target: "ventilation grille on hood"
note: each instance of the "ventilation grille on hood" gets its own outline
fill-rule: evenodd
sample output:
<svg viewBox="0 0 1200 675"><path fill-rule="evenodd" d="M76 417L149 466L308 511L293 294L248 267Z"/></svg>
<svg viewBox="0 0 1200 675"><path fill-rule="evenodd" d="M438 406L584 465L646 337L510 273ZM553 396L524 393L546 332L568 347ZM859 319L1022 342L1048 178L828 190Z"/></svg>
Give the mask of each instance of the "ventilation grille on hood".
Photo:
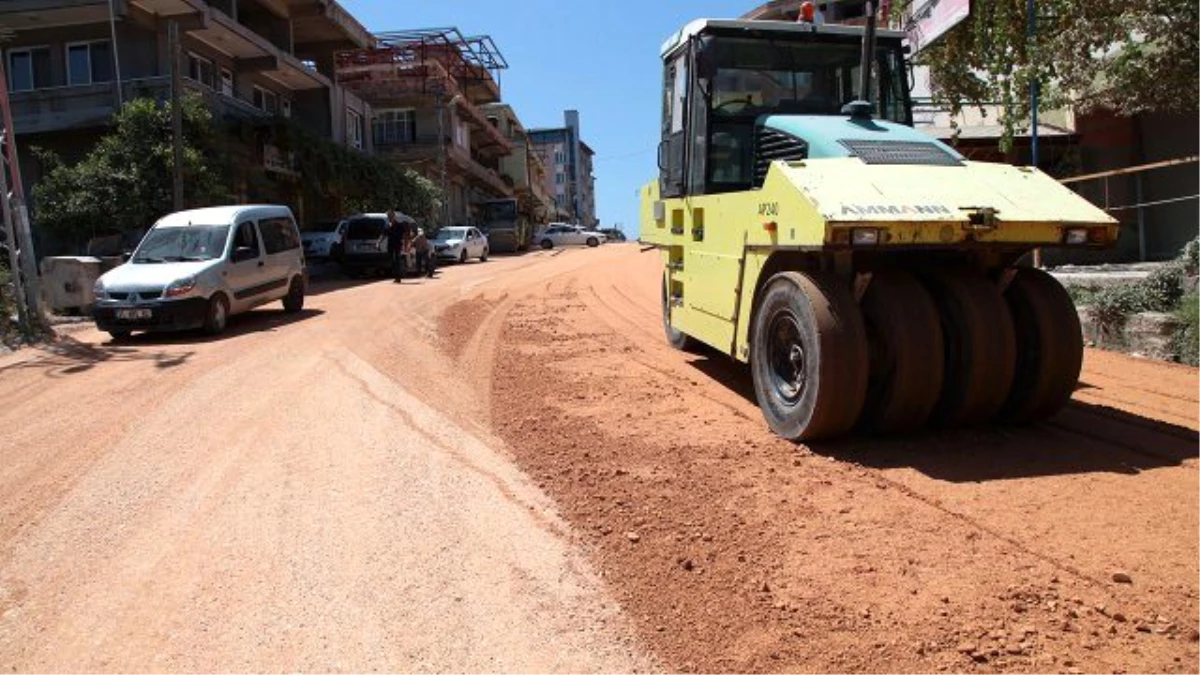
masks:
<svg viewBox="0 0 1200 675"><path fill-rule="evenodd" d="M839 142L850 151L851 155L857 157L866 164L892 164L962 166L960 160L932 143L905 141L875 140L840 140Z"/></svg>
<svg viewBox="0 0 1200 675"><path fill-rule="evenodd" d="M756 137L755 170L754 185L759 188L763 183L770 166L771 162L778 160L785 161L799 161L805 159L808 153L808 145L803 141L789 134L765 127L759 127Z"/></svg>

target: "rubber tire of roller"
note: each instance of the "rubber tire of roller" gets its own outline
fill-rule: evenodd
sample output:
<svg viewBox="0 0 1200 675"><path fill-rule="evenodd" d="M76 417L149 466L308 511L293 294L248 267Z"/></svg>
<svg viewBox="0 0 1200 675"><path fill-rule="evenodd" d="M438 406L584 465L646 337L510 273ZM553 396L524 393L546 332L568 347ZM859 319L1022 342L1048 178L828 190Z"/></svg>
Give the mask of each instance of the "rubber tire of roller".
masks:
<svg viewBox="0 0 1200 675"><path fill-rule="evenodd" d="M860 423L861 428L882 433L910 430L922 426L928 419L938 401L942 388L944 368L944 344L938 310L928 292L911 274L897 270L875 271L861 303L871 357L867 392Z"/></svg>
<svg viewBox="0 0 1200 675"><path fill-rule="evenodd" d="M1016 359L1016 342L1012 319L1005 301L996 286L980 274L968 271L936 270L925 274L923 281L938 308L943 332L945 358L942 392L930 418L933 423L946 427L968 426L986 423L994 419L1007 399L1013 381Z"/></svg>
<svg viewBox="0 0 1200 675"><path fill-rule="evenodd" d="M1017 344L1014 384L1002 411L1004 418L1018 423L1038 421L1054 415L1066 405L1075 389L1080 375L1083 355L1083 339L1078 313L1071 298L1059 282L1046 272L1033 268L1021 268L1006 289L1005 297L1013 319Z"/></svg>
<svg viewBox="0 0 1200 675"><path fill-rule="evenodd" d="M766 285L752 325L751 366L756 398L770 428L782 438L797 441L808 441L837 436L850 430L857 421L865 398L868 373L867 339L862 317L851 292L834 277L819 273L781 272L772 277ZM775 316L788 310L794 315L798 328L798 336L806 354L804 363L805 385L798 401L791 404L777 395L769 355L768 332Z"/></svg>

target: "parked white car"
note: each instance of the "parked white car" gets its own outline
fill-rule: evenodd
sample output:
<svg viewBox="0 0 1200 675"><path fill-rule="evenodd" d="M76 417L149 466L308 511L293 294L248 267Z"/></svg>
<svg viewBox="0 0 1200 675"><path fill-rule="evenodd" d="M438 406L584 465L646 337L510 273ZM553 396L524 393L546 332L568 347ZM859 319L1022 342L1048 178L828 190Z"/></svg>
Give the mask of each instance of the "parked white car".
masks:
<svg viewBox="0 0 1200 675"><path fill-rule="evenodd" d="M93 314L98 328L121 340L135 331L158 331L202 328L211 335L223 332L231 315L244 312L266 303L282 299L284 310L297 313L303 308L306 282L300 235L291 211L287 206L248 205L207 208L180 212L162 217L146 234L128 262L100 276L93 288L95 299Z"/></svg>
<svg viewBox="0 0 1200 675"><path fill-rule="evenodd" d="M347 226L347 220L320 222L306 226L301 232L301 237L306 258L311 261L338 258L342 250L343 240Z"/></svg>
<svg viewBox="0 0 1200 675"><path fill-rule="evenodd" d="M556 246L583 245L595 247L607 241L607 236L600 232L586 229L580 226L558 223L552 223L545 229L534 234L534 240L542 249L550 249Z"/></svg>
<svg viewBox="0 0 1200 675"><path fill-rule="evenodd" d="M440 259L453 260L464 264L468 259L477 257L481 262L486 262L490 251L488 239L481 231L474 227L453 226L441 228L431 242L434 247L435 254Z"/></svg>

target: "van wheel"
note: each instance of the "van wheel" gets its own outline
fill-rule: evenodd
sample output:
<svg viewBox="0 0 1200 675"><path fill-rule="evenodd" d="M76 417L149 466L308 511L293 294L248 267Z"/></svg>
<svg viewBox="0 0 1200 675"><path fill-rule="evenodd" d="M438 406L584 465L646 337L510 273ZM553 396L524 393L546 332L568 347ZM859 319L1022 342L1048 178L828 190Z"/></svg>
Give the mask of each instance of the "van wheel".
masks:
<svg viewBox="0 0 1200 675"><path fill-rule="evenodd" d="M596 237L591 237L587 239L586 243L588 247L596 247L599 245L599 241Z"/></svg>
<svg viewBox="0 0 1200 675"><path fill-rule="evenodd" d="M548 239L543 239L540 244L541 248L545 250L550 250L553 246L553 242Z"/></svg>
<svg viewBox="0 0 1200 675"><path fill-rule="evenodd" d="M467 262L468 258L465 248L460 254L459 259L459 264L464 264Z"/></svg>
<svg viewBox="0 0 1200 675"><path fill-rule="evenodd" d="M217 293L210 298L206 315L203 327L205 333L212 335L219 335L226 329L229 313L229 307L228 302L223 294Z"/></svg>
<svg viewBox="0 0 1200 675"><path fill-rule="evenodd" d="M488 259L489 252L488 248L484 248L482 253L480 257L480 261L485 263Z"/></svg>
<svg viewBox="0 0 1200 675"><path fill-rule="evenodd" d="M131 331L125 330L114 330L108 332L111 338L115 342L121 342L127 340L131 337Z"/></svg>
<svg viewBox="0 0 1200 675"><path fill-rule="evenodd" d="M288 293L282 300L284 311L290 313L295 313L299 312L303 309L305 297L305 291L303 282L298 276L291 281Z"/></svg>

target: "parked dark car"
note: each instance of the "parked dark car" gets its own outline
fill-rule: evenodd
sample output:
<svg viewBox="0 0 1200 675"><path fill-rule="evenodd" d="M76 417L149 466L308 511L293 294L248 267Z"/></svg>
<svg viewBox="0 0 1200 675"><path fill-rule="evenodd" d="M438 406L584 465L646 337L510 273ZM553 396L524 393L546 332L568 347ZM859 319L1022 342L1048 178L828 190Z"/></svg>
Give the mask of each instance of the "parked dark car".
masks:
<svg viewBox="0 0 1200 675"><path fill-rule="evenodd" d="M344 271L351 276L360 276L366 274L387 275L391 270L391 262L387 246L387 214L377 213L352 215L345 220L346 226L340 263ZM415 230L415 220L401 213L396 213L396 219L407 223ZM415 270L415 259L410 259L406 266L408 270Z"/></svg>

